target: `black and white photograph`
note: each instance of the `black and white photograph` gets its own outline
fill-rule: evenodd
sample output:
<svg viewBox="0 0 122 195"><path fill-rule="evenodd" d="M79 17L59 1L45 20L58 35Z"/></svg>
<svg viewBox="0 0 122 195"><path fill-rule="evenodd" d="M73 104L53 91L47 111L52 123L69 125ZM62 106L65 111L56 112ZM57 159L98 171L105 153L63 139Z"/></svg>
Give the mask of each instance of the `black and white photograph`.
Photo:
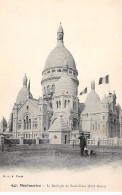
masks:
<svg viewBox="0 0 122 195"><path fill-rule="evenodd" d="M0 0L0 192L21 192L23 191L54 192L122 192L122 0L11 0Z"/></svg>

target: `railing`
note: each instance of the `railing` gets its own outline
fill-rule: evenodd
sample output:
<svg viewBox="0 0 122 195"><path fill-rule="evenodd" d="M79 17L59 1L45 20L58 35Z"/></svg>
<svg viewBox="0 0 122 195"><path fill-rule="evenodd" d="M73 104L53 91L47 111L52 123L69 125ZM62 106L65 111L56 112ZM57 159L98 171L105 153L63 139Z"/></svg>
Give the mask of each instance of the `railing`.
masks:
<svg viewBox="0 0 122 195"><path fill-rule="evenodd" d="M122 146L122 138L119 138L115 137L115 138L101 139L88 139L87 141L87 145L90 145L88 146L92 145L93 146L94 145L95 147L95 145L99 147L100 146L111 146L109 147L118 146Z"/></svg>
<svg viewBox="0 0 122 195"><path fill-rule="evenodd" d="M80 140L78 139L72 139L71 141L70 139L70 144L74 145L73 146L73 147L80 144Z"/></svg>
<svg viewBox="0 0 122 195"><path fill-rule="evenodd" d="M87 139L87 145L97 145L96 140L94 139Z"/></svg>
<svg viewBox="0 0 122 195"><path fill-rule="evenodd" d="M114 140L112 139L107 139L103 140L99 140L99 145L102 146L113 146L114 144Z"/></svg>
<svg viewBox="0 0 122 195"><path fill-rule="evenodd" d="M118 146L122 146L122 138L119 138L118 141Z"/></svg>

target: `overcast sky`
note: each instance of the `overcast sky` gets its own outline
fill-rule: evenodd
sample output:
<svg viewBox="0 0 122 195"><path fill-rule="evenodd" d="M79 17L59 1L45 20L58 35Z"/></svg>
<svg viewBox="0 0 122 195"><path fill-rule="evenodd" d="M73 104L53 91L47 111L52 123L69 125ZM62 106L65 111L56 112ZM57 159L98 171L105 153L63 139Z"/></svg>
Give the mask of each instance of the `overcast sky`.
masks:
<svg viewBox="0 0 122 195"><path fill-rule="evenodd" d="M60 22L61 22L64 30L64 45L72 54L74 58L78 72L79 85L78 89L79 93L86 87L88 87L88 92L90 92L91 81L94 80L96 84L96 91L102 100L105 93L116 91L117 101L122 107L122 67L121 46L122 42L121 29L122 31L121 23L121 0L44 0L0 0L0 120L3 115L8 119L18 93L22 86L23 77L25 73L31 80L31 91L34 97L37 98L42 95L41 81L42 75L42 71L44 67L46 59L48 55L56 45L57 41L57 30ZM98 83L99 78L107 75L108 73L110 76L110 85L103 85L99 86ZM79 96L80 102L84 102L87 95Z"/></svg>

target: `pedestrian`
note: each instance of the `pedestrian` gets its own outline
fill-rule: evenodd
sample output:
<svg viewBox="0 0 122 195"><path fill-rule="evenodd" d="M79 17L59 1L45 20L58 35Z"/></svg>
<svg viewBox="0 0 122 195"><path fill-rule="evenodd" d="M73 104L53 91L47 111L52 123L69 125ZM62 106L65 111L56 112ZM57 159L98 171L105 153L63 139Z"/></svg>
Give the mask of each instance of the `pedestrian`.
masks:
<svg viewBox="0 0 122 195"><path fill-rule="evenodd" d="M84 153L84 149L86 146L86 140L83 133L81 133L81 135L77 138L80 139L80 147L81 151L81 155L82 157Z"/></svg>

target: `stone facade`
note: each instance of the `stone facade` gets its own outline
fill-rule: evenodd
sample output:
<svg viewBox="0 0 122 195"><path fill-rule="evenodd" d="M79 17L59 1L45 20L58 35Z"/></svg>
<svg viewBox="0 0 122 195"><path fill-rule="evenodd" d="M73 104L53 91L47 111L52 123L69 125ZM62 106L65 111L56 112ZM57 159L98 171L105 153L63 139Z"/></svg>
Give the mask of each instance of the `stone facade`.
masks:
<svg viewBox="0 0 122 195"><path fill-rule="evenodd" d="M31 138L49 139L51 144L69 144L71 140L76 138L79 136L79 132L83 131L87 134L90 134L90 138L98 138L119 137L122 133L122 113L120 108L116 106L116 95L109 93L110 94L101 101L98 95L95 91L95 84L96 83L92 82L91 87L91 92L87 96L85 104L79 102L77 95L78 88L79 82L77 78L78 73L74 59L71 53L65 48L63 40L64 34L62 27L60 23L57 34L57 45L52 51L47 58L44 69L42 73L42 81L41 79L42 91L43 97L38 99L34 99L32 94L30 90L30 80L29 83L26 74L23 79L23 85L22 89L18 92L17 98L12 110L8 124L5 119L1 121L0 128L1 133L5 133L5 131L9 131L13 133L13 138L21 138L27 139Z"/></svg>
<svg viewBox="0 0 122 195"><path fill-rule="evenodd" d="M119 118L121 114L120 113L120 109L116 104L116 97L115 93L109 93L109 95L107 96L105 95L102 101L100 99L98 95L95 91L95 85L94 80L91 84L91 91L88 95L85 102L85 107L82 113L81 114L81 128L82 130L90 132L90 138L105 138L116 137L120 137L120 130L121 122Z"/></svg>

